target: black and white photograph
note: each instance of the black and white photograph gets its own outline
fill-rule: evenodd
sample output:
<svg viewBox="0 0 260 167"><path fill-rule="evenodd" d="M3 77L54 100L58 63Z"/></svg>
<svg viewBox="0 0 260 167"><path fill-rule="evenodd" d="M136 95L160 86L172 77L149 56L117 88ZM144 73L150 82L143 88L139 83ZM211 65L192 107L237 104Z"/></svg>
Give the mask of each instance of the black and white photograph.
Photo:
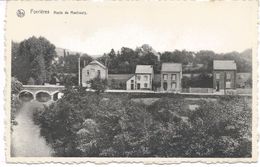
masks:
<svg viewBox="0 0 260 167"><path fill-rule="evenodd" d="M6 62L6 72L7 78L6 97L10 100L7 106L8 112L7 150L8 160L15 162L27 162L25 158L34 158L36 163L44 158L43 162L48 162L48 158L55 162L66 162L66 158L95 158L95 160L108 158L123 159L130 162L136 158L154 161L154 157L172 160L182 158L193 161L199 160L203 162L218 161L228 162L234 160L252 162L257 159L257 130L256 88L257 78L256 70L257 30L257 1L212 1L208 2L184 1L109 1L103 2L81 1L8 1L7 5L6 40L7 47Z"/></svg>

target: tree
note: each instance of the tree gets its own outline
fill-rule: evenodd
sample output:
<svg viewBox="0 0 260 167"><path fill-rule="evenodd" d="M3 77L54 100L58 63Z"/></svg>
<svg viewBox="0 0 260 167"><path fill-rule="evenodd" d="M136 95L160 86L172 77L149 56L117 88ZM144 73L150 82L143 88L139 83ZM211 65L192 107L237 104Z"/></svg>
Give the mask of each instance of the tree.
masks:
<svg viewBox="0 0 260 167"><path fill-rule="evenodd" d="M13 46L14 51L12 51L12 59L13 57L12 65L13 69L15 68L17 69L12 71L12 75L17 77L19 81L20 81L25 84L31 76L35 80L36 84L43 84L44 82L48 82L51 76L52 71L51 70L52 61L56 55L55 46L48 41L48 40L43 37L36 38L35 36L32 37L21 42L18 49L14 47Z"/></svg>
<svg viewBox="0 0 260 167"><path fill-rule="evenodd" d="M185 88L195 87L204 88L212 88L213 86L213 77L208 74L204 72L202 73L197 76L190 75L192 76L190 77L184 76L182 79L182 87Z"/></svg>
<svg viewBox="0 0 260 167"><path fill-rule="evenodd" d="M107 88L107 80L99 78L100 77L98 77L94 78L94 79L90 81L91 87L92 89L96 90L97 94L98 94L105 91Z"/></svg>
<svg viewBox="0 0 260 167"><path fill-rule="evenodd" d="M11 80L11 94L18 94L21 90L23 88L23 84L20 82L14 77L12 77Z"/></svg>
<svg viewBox="0 0 260 167"><path fill-rule="evenodd" d="M65 57L63 57L63 61L64 67L62 71L62 72L69 73L78 73L78 59L80 55L78 54L70 54Z"/></svg>
<svg viewBox="0 0 260 167"><path fill-rule="evenodd" d="M162 53L161 58L161 62L168 62L181 63L185 65L189 63L192 63L193 61L193 54L195 53L184 50L180 51L181 50L176 50L172 52L165 51L167 52Z"/></svg>
<svg viewBox="0 0 260 167"><path fill-rule="evenodd" d="M12 69L11 67L11 73L12 77L18 77L16 76L19 70L16 65L18 65L19 61L18 63L18 57L19 53L18 55L19 46L20 44L16 42L13 42L12 40L11 48L12 46L11 53L11 57L12 55L11 61L12 67L11 65Z"/></svg>
<svg viewBox="0 0 260 167"><path fill-rule="evenodd" d="M194 110L189 110L187 106L191 102L184 97L174 98L161 98L149 105L139 102L135 102L126 95L120 94L98 94L91 92L87 92L81 88L75 89L67 88L64 92L64 96L56 103L34 113L34 120L36 124L40 126L42 134L53 148L57 156L96 157L100 156L117 157L220 157L251 157L251 140L252 132L248 129L251 129L251 113L252 109L249 104L252 102L250 98L244 97L222 97L212 100L197 99L198 108Z"/></svg>
<svg viewBox="0 0 260 167"><path fill-rule="evenodd" d="M87 65L92 61L93 61L93 58L87 54L82 54L84 55L80 56L80 61L81 65L80 63L81 68L83 68Z"/></svg>
<svg viewBox="0 0 260 167"><path fill-rule="evenodd" d="M15 117L17 113L21 106L21 104L18 98L20 97L17 96L22 89L23 87L22 83L17 80L16 78L12 77L11 80L11 124L12 126L17 124L16 120L15 122Z"/></svg>

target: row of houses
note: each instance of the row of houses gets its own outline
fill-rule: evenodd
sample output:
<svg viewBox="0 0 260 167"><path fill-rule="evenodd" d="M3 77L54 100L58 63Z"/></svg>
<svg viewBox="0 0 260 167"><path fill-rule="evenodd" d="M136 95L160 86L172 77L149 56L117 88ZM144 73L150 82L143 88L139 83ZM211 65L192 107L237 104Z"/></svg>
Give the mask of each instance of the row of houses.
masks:
<svg viewBox="0 0 260 167"><path fill-rule="evenodd" d="M236 89L236 81L237 69L235 61L231 60L214 60L213 65L213 69L212 73L213 77L213 88L216 92L220 92L229 89ZM178 63L162 63L160 77L160 91L175 92L182 92L182 76L183 78L182 69L182 64ZM137 65L134 75L133 73L126 82L126 90L153 90L154 72L152 65ZM101 63L96 60L94 60L82 69L82 86L86 87L90 86L89 83L94 78L98 77L102 79L108 79L108 68Z"/></svg>

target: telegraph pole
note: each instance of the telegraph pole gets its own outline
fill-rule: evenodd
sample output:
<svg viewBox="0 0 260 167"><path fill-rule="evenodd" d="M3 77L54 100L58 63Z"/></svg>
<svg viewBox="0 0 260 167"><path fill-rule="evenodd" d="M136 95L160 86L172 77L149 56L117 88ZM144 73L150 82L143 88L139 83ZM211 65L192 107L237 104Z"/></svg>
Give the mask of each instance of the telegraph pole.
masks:
<svg viewBox="0 0 260 167"><path fill-rule="evenodd" d="M226 95L226 72L224 72L224 95Z"/></svg>
<svg viewBox="0 0 260 167"><path fill-rule="evenodd" d="M79 55L78 62L78 86L80 86L81 85L80 80L81 75L80 72L81 74L80 63L80 57Z"/></svg>

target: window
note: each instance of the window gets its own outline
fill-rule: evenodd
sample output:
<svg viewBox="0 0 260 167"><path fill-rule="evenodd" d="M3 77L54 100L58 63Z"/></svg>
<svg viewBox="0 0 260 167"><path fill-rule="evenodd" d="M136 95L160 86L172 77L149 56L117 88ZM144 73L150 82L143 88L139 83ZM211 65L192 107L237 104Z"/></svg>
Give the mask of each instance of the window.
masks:
<svg viewBox="0 0 260 167"><path fill-rule="evenodd" d="M176 83L174 82L172 82L172 86L171 84L172 89L176 89Z"/></svg>
<svg viewBox="0 0 260 167"><path fill-rule="evenodd" d="M168 74L163 74L163 80L168 80Z"/></svg>
<svg viewBox="0 0 260 167"><path fill-rule="evenodd" d="M231 88L231 83L232 82L228 81L226 83L226 88Z"/></svg>
<svg viewBox="0 0 260 167"><path fill-rule="evenodd" d="M144 81L148 81L148 76L146 74L144 77Z"/></svg>
<svg viewBox="0 0 260 167"><path fill-rule="evenodd" d="M137 88L139 91L140 87L140 83L137 84Z"/></svg>
<svg viewBox="0 0 260 167"><path fill-rule="evenodd" d="M131 80L131 83L134 83L134 80Z"/></svg>
<svg viewBox="0 0 260 167"><path fill-rule="evenodd" d="M137 80L141 81L139 80L141 80L141 76L139 74L137 77Z"/></svg>
<svg viewBox="0 0 260 167"><path fill-rule="evenodd" d="M148 84L146 83L144 83L144 87L147 88L148 86Z"/></svg>
<svg viewBox="0 0 260 167"><path fill-rule="evenodd" d="M175 82L176 78L176 74L172 74L172 80L174 80Z"/></svg>
<svg viewBox="0 0 260 167"><path fill-rule="evenodd" d="M89 70L87 70L87 75L89 75Z"/></svg>
<svg viewBox="0 0 260 167"><path fill-rule="evenodd" d="M216 73L216 79L220 79L220 74L218 73Z"/></svg>
<svg viewBox="0 0 260 167"><path fill-rule="evenodd" d="M226 73L226 79L230 80L231 78L231 73Z"/></svg>

